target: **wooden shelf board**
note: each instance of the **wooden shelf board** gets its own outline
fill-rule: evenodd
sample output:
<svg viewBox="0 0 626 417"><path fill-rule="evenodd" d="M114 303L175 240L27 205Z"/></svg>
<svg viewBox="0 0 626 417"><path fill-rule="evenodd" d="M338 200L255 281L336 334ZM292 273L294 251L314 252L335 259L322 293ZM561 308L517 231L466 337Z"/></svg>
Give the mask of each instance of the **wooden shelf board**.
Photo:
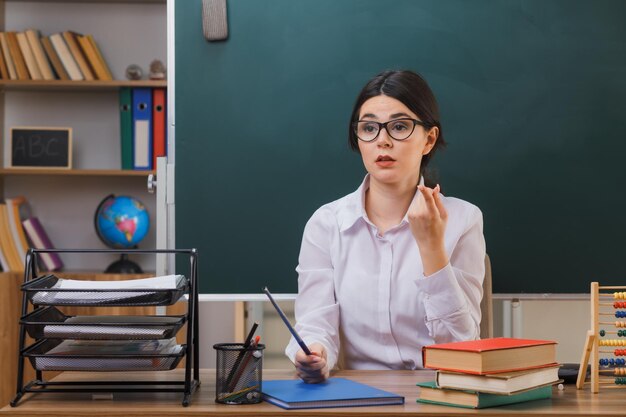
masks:
<svg viewBox="0 0 626 417"><path fill-rule="evenodd" d="M118 170L94 169L73 169L69 170L65 169L35 168L2 168L0 171L0 175L4 176L25 175L40 175L79 176L108 176L131 177L146 177L150 174L154 174L155 171Z"/></svg>
<svg viewBox="0 0 626 417"><path fill-rule="evenodd" d="M124 80L102 81L75 81L53 80L0 80L0 88L10 91L37 90L39 91L54 90L116 90L122 87L160 87L165 88L167 85L167 80L144 80L134 81Z"/></svg>

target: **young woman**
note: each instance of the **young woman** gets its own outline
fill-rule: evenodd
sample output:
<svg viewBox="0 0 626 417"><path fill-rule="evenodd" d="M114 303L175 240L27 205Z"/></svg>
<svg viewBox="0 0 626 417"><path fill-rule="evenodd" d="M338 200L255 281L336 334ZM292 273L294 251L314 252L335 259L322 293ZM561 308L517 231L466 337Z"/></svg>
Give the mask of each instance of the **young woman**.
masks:
<svg viewBox="0 0 626 417"><path fill-rule="evenodd" d="M425 168L437 149L445 145L442 135L438 108L434 95L424 79L411 71L386 71L370 80L357 98L350 121L349 142L352 148L360 153L368 173L356 191L317 210L306 225L297 269L299 290L295 305L296 329L313 354L307 356L292 338L285 352L294 363L299 376L306 382L320 382L329 377L329 371L339 362L345 369L414 369L422 366L421 347L429 344L475 339L479 337L480 311L485 252L481 212L476 206L459 199L443 196L439 185L434 185L424 178Z"/></svg>

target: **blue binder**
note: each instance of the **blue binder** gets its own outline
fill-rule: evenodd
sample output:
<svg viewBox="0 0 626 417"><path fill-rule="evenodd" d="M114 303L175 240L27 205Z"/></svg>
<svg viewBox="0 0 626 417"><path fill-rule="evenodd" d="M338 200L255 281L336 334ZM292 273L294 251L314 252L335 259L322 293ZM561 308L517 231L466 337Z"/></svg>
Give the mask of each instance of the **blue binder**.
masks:
<svg viewBox="0 0 626 417"><path fill-rule="evenodd" d="M132 95L133 108L132 112L133 124L133 169L138 170L152 170L152 157L153 147L152 124L152 92L150 88L133 88Z"/></svg>

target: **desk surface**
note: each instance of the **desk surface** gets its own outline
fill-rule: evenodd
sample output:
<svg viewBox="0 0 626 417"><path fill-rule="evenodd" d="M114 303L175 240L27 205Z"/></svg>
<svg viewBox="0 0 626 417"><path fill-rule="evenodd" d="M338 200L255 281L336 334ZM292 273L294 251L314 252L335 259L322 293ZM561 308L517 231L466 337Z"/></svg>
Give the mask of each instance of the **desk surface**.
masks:
<svg viewBox="0 0 626 417"><path fill-rule="evenodd" d="M626 415L626 389L607 389L595 395L588 390L578 391L570 384L562 391L555 390L552 400L541 400L495 408L476 410L416 403L418 388L415 383L434 379L434 373L430 371L340 371L334 375L348 378L405 396L405 405L303 410L285 410L267 403L248 405L223 405L214 403L215 387L215 375L213 370L201 370L202 385L192 397L190 407L181 406L182 394L156 393L142 393L114 394L113 400L91 400L90 394L67 394L63 393L29 394L24 396L17 407L13 408L8 405L0 410L0 416L45 416L49 417L100 416L272 416L280 415L299 416L328 416L364 415L389 416L456 416L474 414L513 416L579 416ZM120 379L120 373L87 373L67 372L59 376L58 380ZM168 372L142 373L128 373L123 375L123 379L148 379L150 374L164 380L181 379L181 369ZM264 379L291 379L294 375L293 371L279 370L264 370Z"/></svg>

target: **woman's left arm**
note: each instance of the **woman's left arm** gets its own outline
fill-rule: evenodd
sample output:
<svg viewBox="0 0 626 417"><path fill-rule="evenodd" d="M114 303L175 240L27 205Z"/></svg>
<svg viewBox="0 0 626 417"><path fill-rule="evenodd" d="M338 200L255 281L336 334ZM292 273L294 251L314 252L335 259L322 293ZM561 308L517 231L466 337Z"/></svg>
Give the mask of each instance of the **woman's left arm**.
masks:
<svg viewBox="0 0 626 417"><path fill-rule="evenodd" d="M481 315L480 306L483 290L482 286L485 269L485 242L483 234L483 225L482 214L476 206L470 206L465 213L461 234L455 246L450 250L448 262L435 271L423 277L417 277L415 283L423 296L426 315L426 325L435 343L442 343L465 340L473 340L479 337ZM428 207L428 194L423 209L432 212L432 208L439 207L440 211L445 212L437 187L431 195L436 205ZM436 238L441 229L430 230L430 239ZM445 213L444 230L447 222L447 213ZM425 254L421 246L420 251L423 258ZM415 233L413 226L415 238L421 237ZM427 264L429 260L424 259L423 263Z"/></svg>

